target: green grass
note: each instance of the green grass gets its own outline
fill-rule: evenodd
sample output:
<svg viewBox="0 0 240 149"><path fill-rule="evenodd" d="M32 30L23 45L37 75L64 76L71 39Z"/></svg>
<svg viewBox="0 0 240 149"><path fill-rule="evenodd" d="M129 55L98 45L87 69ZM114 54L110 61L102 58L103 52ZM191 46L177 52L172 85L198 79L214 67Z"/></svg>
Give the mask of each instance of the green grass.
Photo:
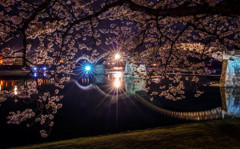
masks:
<svg viewBox="0 0 240 149"><path fill-rule="evenodd" d="M70 140L47 143L29 146L19 147L19 149L33 149L40 148L44 149L55 148L60 149L65 148L69 148L73 149L78 148L89 148L101 149L99 148L110 149L114 148L121 149L127 148L136 149L149 149L158 148L160 149L171 148L175 149L180 148L188 149L193 148L200 148L204 149L209 148L227 148L225 149L233 148L240 149L240 120L237 119L227 120L220 120L194 123L175 126L162 128L157 128L145 130L129 132L117 134L108 135L104 136L90 137L74 139Z"/></svg>

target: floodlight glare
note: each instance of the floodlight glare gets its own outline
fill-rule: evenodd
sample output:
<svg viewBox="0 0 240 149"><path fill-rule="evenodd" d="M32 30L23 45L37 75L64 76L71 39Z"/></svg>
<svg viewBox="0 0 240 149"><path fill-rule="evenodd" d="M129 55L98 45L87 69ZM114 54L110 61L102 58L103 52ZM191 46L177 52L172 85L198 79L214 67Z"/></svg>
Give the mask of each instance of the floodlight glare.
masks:
<svg viewBox="0 0 240 149"><path fill-rule="evenodd" d="M115 56L115 60L117 60L121 58L120 54L118 53L116 53Z"/></svg>
<svg viewBox="0 0 240 149"><path fill-rule="evenodd" d="M121 85L120 79L119 78L115 78L114 83L113 82L114 87L118 89Z"/></svg>
<svg viewBox="0 0 240 149"><path fill-rule="evenodd" d="M32 68L35 70L37 70L37 67Z"/></svg>
<svg viewBox="0 0 240 149"><path fill-rule="evenodd" d="M43 66L43 70L46 70L48 68L44 67Z"/></svg>
<svg viewBox="0 0 240 149"><path fill-rule="evenodd" d="M86 70L84 71L88 71L87 72L91 70L91 66L87 65L86 65L84 69Z"/></svg>

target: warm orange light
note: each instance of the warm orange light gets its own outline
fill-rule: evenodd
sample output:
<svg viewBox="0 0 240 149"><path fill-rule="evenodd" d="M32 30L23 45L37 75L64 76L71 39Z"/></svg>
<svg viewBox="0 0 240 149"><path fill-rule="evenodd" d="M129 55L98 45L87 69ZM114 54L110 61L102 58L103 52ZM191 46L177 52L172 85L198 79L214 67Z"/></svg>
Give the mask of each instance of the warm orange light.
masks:
<svg viewBox="0 0 240 149"><path fill-rule="evenodd" d="M113 86L118 89L119 87L120 89L121 84L121 80L120 80L122 76L122 73L120 72L115 72L117 73L113 74L114 79Z"/></svg>
<svg viewBox="0 0 240 149"><path fill-rule="evenodd" d="M61 58L60 63L64 63L64 60L62 59Z"/></svg>
<svg viewBox="0 0 240 149"><path fill-rule="evenodd" d="M3 62L3 57L0 57L0 64L4 63Z"/></svg>
<svg viewBox="0 0 240 149"><path fill-rule="evenodd" d="M17 86L15 86L14 91L14 95L17 95L18 94L17 90Z"/></svg>
<svg viewBox="0 0 240 149"><path fill-rule="evenodd" d="M113 84L115 88L119 88L121 85L120 79L119 78L115 78L114 83L115 84Z"/></svg>
<svg viewBox="0 0 240 149"><path fill-rule="evenodd" d="M121 78L122 76L122 72L115 72L117 73L113 74L113 77L117 79Z"/></svg>
<svg viewBox="0 0 240 149"><path fill-rule="evenodd" d="M114 58L116 59L114 60L119 60L121 57L122 56L118 53L116 53Z"/></svg>
<svg viewBox="0 0 240 149"><path fill-rule="evenodd" d="M3 88L3 81L1 79L1 86L0 84L1 87L1 91Z"/></svg>
<svg viewBox="0 0 240 149"><path fill-rule="evenodd" d="M39 86L41 86L43 82L43 79L37 79Z"/></svg>
<svg viewBox="0 0 240 149"><path fill-rule="evenodd" d="M121 67L113 67L114 70L123 70L123 68Z"/></svg>

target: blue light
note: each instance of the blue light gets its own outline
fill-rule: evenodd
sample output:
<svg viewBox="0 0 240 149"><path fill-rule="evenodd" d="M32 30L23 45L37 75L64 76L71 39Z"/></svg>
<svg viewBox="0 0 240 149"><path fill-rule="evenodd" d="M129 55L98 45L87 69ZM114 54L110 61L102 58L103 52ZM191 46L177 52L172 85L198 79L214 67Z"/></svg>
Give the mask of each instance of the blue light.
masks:
<svg viewBox="0 0 240 149"><path fill-rule="evenodd" d="M86 65L84 68L86 72L87 70L87 72L91 71L91 66L90 65Z"/></svg>
<svg viewBox="0 0 240 149"><path fill-rule="evenodd" d="M37 77L37 73L34 73L34 77Z"/></svg>
<svg viewBox="0 0 240 149"><path fill-rule="evenodd" d="M47 70L47 68L45 67L43 67L43 70Z"/></svg>
<svg viewBox="0 0 240 149"><path fill-rule="evenodd" d="M37 67L32 68L35 70L37 70Z"/></svg>

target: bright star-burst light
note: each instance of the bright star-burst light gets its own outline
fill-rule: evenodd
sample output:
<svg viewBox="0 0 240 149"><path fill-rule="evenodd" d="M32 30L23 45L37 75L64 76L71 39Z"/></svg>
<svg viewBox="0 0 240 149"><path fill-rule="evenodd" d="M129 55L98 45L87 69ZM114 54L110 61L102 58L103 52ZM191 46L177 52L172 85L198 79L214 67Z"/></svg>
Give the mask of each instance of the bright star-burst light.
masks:
<svg viewBox="0 0 240 149"><path fill-rule="evenodd" d="M114 87L118 89L121 85L120 79L119 78L115 78L114 83L113 82Z"/></svg>
<svg viewBox="0 0 240 149"><path fill-rule="evenodd" d="M117 89L120 88L121 84L120 78L122 77L122 73L120 72L115 72L115 74L113 74L114 78L113 86Z"/></svg>
<svg viewBox="0 0 240 149"><path fill-rule="evenodd" d="M119 60L121 57L122 56L118 53L116 53L114 58L116 59L114 60Z"/></svg>
<svg viewBox="0 0 240 149"><path fill-rule="evenodd" d="M87 66L84 66L85 71L89 72L90 70L91 72L91 66L89 65L85 65Z"/></svg>
<svg viewBox="0 0 240 149"><path fill-rule="evenodd" d="M90 77L94 76L94 70L95 72L94 65L88 62L84 61L82 62L80 62L76 64L76 68L75 71L76 69L75 73L76 71L76 76L78 76L78 80L79 79L83 77L88 77L92 76Z"/></svg>

